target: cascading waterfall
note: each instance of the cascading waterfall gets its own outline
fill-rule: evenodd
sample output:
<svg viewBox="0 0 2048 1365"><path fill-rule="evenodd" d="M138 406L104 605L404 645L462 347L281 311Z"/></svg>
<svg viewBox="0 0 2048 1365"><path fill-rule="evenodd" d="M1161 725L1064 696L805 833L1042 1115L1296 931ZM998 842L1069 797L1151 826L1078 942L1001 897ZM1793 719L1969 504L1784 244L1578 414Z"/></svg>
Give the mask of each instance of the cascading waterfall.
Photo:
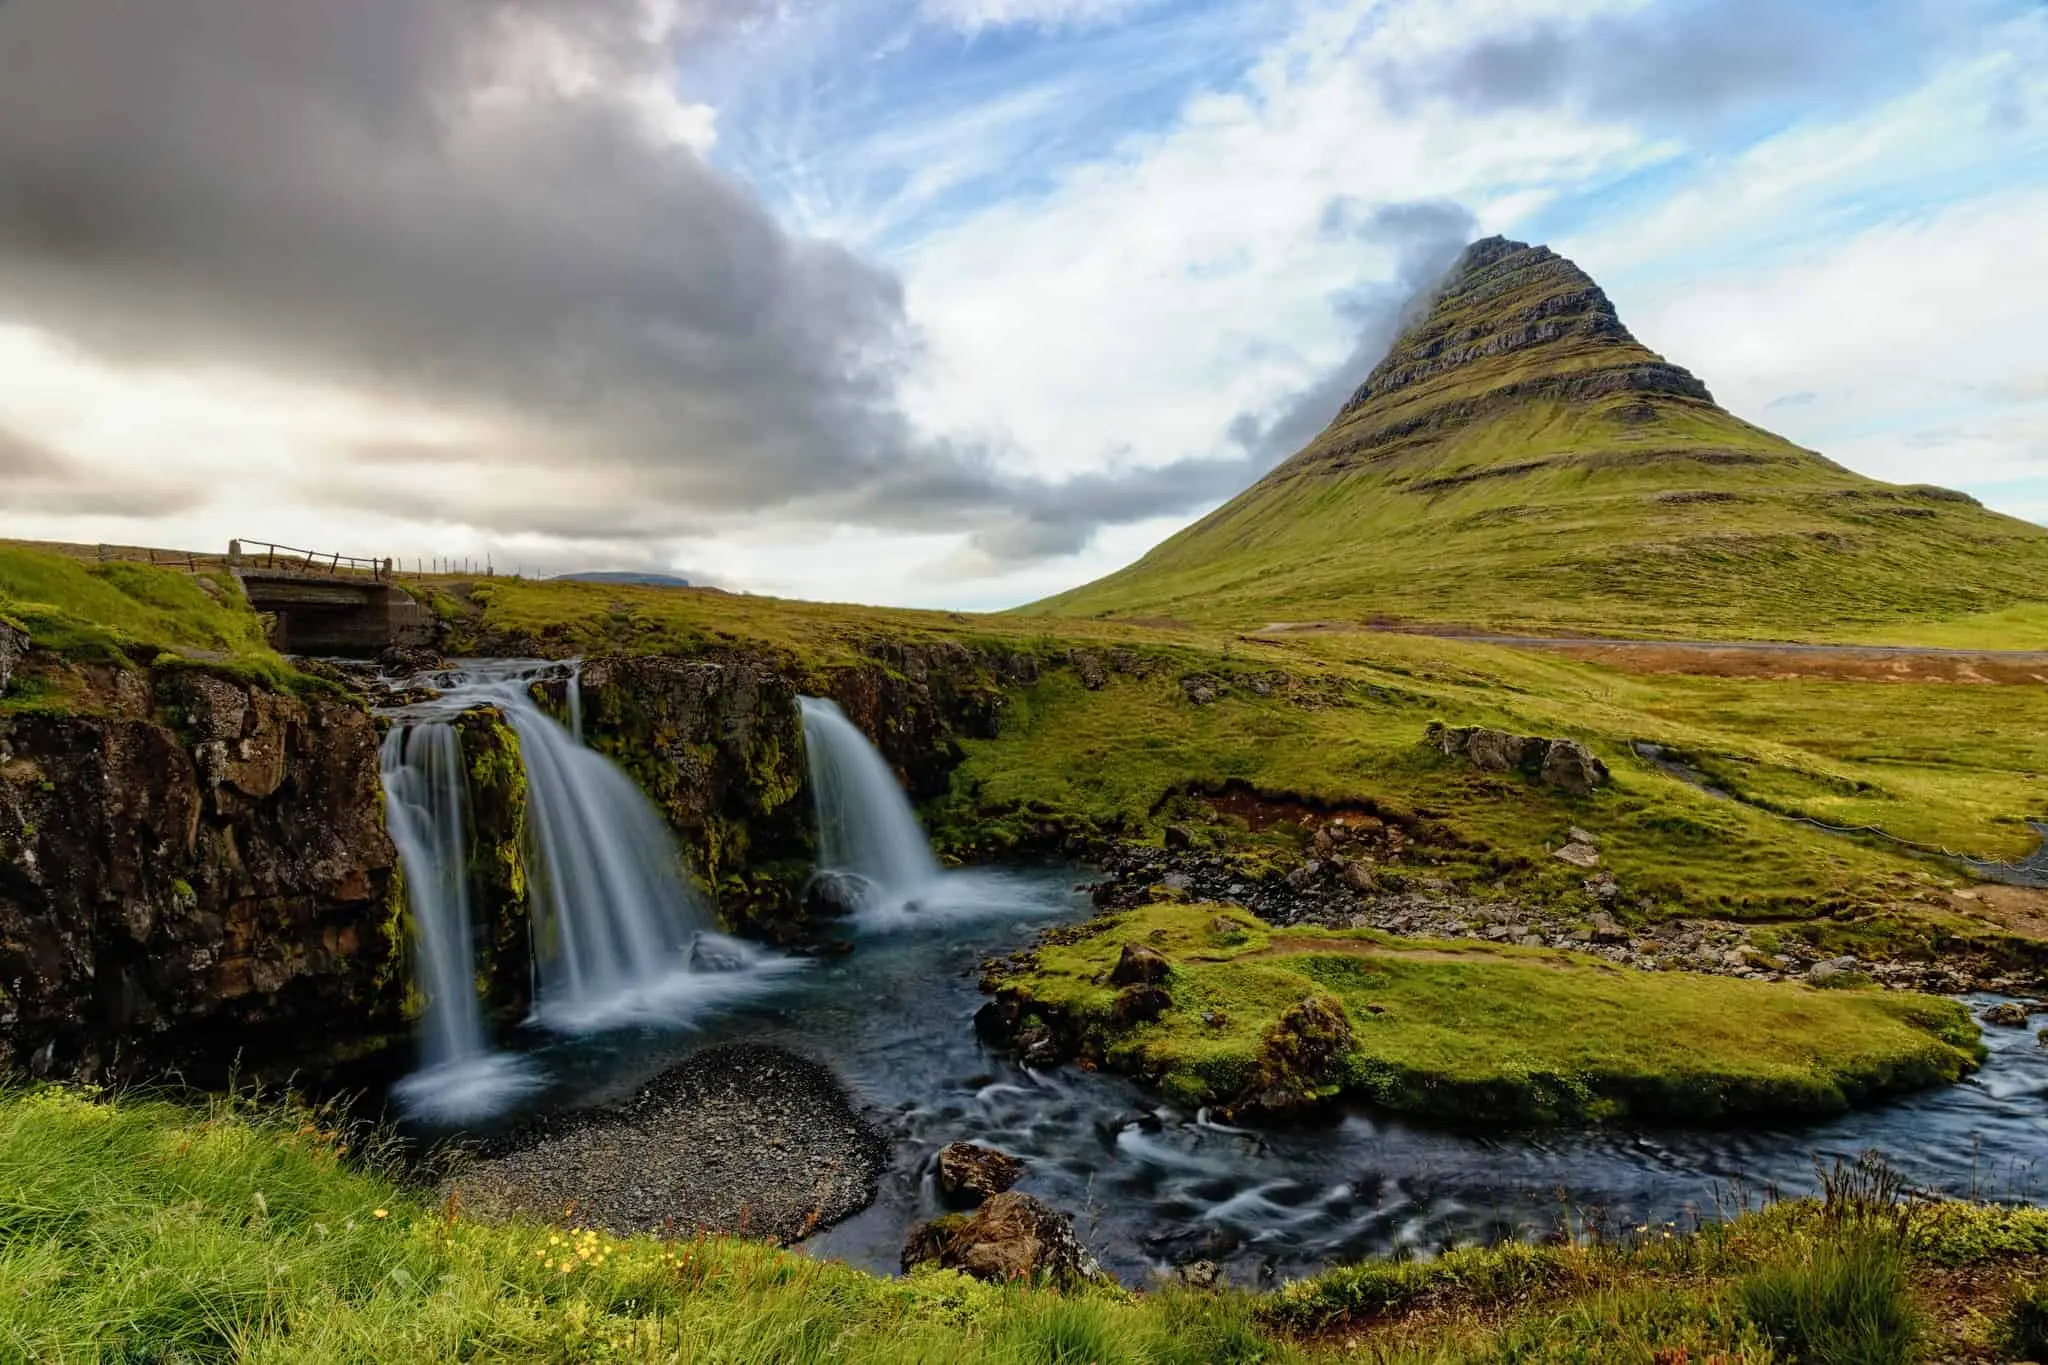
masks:
<svg viewBox="0 0 2048 1365"><path fill-rule="evenodd" d="M800 700L807 764L818 821L820 872L856 875L872 887L872 903L862 909L910 908L938 882L941 872L907 798L882 755L832 701L807 697Z"/></svg>
<svg viewBox="0 0 2048 1365"><path fill-rule="evenodd" d="M400 1086L399 1097L412 1111L453 1120L491 1111L529 1087L529 1073L517 1058L489 1051L475 991L467 854L467 773L456 728L444 719L392 725L380 749L380 764L390 833L400 855L412 923L417 982L426 997L421 1030L422 1070Z"/></svg>
<svg viewBox="0 0 2048 1365"><path fill-rule="evenodd" d="M422 1030L426 1069L406 1082L401 1095L418 1109L474 1111L478 1105L450 1106L441 1094L453 1064L473 1065L488 1055L475 993L466 853L465 769L453 716L482 705L496 706L518 738L527 795L523 859L538 980L533 1020L553 1028L575 1032L635 1020L681 1022L698 1010L754 992L763 977L795 964L714 933L709 908L683 875L679 851L660 816L626 774L543 711L530 691L534 681L562 665L492 661L433 676L436 698L397 709L384 748L384 771L393 835L400 849L417 929L421 982L430 1002ZM572 669L566 692L574 726L581 730L580 680Z"/></svg>

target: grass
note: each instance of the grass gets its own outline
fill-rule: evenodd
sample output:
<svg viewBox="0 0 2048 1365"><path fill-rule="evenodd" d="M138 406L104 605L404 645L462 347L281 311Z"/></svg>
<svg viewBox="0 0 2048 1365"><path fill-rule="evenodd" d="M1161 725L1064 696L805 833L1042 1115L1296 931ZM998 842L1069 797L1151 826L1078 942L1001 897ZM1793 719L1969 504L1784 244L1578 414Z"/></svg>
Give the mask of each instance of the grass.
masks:
<svg viewBox="0 0 2048 1365"><path fill-rule="evenodd" d="M1036 950L1035 965L1003 980L1003 995L1032 1015L1084 1039L1084 1052L1110 1068L1157 1083L1179 1102L1268 1107L1276 1086L1286 1102L1356 1096L1387 1108L1455 1121L1529 1123L1619 1118L1699 1122L1826 1114L1904 1090L1955 1081L1979 1058L1975 1025L1962 1005L1889 991L1827 991L1689 974L1630 971L1591 957L1553 951L1396 939L1367 931L1275 930L1238 909L1162 902L1092 922L1084 933L1057 932ZM1153 1022L1120 1022L1110 973L1127 943L1150 947L1169 959L1171 1008ZM1348 1022L1349 1039L1335 1062L1305 1070L1287 1036L1289 1012L1308 999L1333 1001Z"/></svg>
<svg viewBox="0 0 2048 1365"><path fill-rule="evenodd" d="M231 579L130 562L85 563L56 553L0 542L0 612L20 622L37 646L85 662L118 662L137 646L243 658L274 657L264 639L260 622Z"/></svg>
<svg viewBox="0 0 2048 1365"><path fill-rule="evenodd" d="M25 670L0 701L0 714L91 709L90 686L62 665L104 665L126 668L143 662L160 669L194 668L222 674L250 684L294 691L334 692L333 686L293 668L268 645L261 621L232 577L223 569L204 568L197 573L129 561L92 562L51 550L14 542L0 542L0 615L26 631L33 646L61 666L53 670Z"/></svg>
<svg viewBox="0 0 2048 1365"><path fill-rule="evenodd" d="M2016 1358L2037 1361L2048 1359L2048 1278L2018 1285L2011 1294L1999 1332L2002 1346Z"/></svg>
<svg viewBox="0 0 2048 1365"><path fill-rule="evenodd" d="M1740 1279L1735 1296L1744 1316L1793 1360L1821 1365L1890 1365L1910 1358L1924 1328L1910 1298L1907 1252L1900 1239L1864 1229L1830 1242L1807 1245L1777 1259Z"/></svg>
<svg viewBox="0 0 2048 1365"><path fill-rule="evenodd" d="M107 1101L51 1090L0 1094L0 1357L49 1361L707 1360L787 1365L818 1361L947 1362L962 1360L1160 1365L1228 1360L1285 1361L1294 1353L1251 1329L1242 1303L1167 1297L1137 1301L1116 1293L1068 1300L1027 1286L990 1287L947 1273L887 1281L756 1243L711 1239L681 1243L464 1219L455 1208L431 1205L381 1171L374 1140L329 1126L306 1112L217 1104L203 1114L148 1100Z"/></svg>
<svg viewBox="0 0 2048 1365"><path fill-rule="evenodd" d="M1648 1361L1660 1349L1754 1361L1842 1359L1785 1349L1795 1329L1820 1342L1878 1317L1893 1263L1845 1274L1857 1230L1820 1203L1781 1204L1693 1231L1648 1228L1616 1238L1458 1250L1430 1261L1375 1261L1335 1269L1269 1293L1093 1290L1065 1297L1029 1284L986 1286L945 1271L887 1280L755 1242L613 1237L568 1226L474 1220L405 1183L386 1139L300 1108L218 1098L202 1109L134 1096L19 1089L0 1091L0 1358L45 1361L680 1361L778 1365L987 1361L1003 1365L1280 1365L1294 1361ZM1987 1266L2037 1275L2048 1250L2048 1211L1956 1205L1910 1207L1896 1216L1903 1271L1914 1289L1941 1265Z"/></svg>

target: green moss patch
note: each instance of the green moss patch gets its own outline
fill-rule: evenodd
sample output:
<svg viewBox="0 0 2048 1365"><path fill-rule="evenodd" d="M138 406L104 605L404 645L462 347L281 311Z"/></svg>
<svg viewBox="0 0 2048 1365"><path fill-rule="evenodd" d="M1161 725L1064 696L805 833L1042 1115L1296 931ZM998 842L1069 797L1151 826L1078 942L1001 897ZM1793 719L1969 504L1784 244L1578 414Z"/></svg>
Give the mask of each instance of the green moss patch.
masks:
<svg viewBox="0 0 2048 1365"><path fill-rule="evenodd" d="M1647 1121L1711 1122L1825 1115L1896 1093L1954 1081L1973 1069L1980 1054L1968 1012L1953 1002L1901 993L1835 992L1681 973L1648 973L1569 953L1397 939L1367 931L1278 931L1233 908L1161 903L1096 921L1084 935L1060 935L1037 950L1035 965L1000 982L1005 1005L1068 1036L1083 1056L1157 1084L1177 1101L1277 1112L1343 1096L1446 1120L1535 1124L1628 1118ZM1170 1008L1149 1022L1119 1011L1112 971L1126 943L1152 947L1171 961Z"/></svg>

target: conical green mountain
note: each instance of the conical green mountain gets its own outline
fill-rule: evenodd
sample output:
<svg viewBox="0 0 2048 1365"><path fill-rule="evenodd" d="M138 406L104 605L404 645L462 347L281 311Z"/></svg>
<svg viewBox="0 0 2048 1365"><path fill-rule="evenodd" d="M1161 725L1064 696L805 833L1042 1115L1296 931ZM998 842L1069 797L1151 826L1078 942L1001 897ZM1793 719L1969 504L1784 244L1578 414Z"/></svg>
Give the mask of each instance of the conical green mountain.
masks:
<svg viewBox="0 0 2048 1365"><path fill-rule="evenodd" d="M1246 627L1276 621L1392 619L1513 629L1608 630L1644 635L1853 636L1957 618L2048 598L2048 529L1988 511L1960 492L1871 481L1723 411L1700 381L1634 340L1595 281L1552 250L1493 237L1470 245L1389 353L1320 436L1252 487L1120 572L1029 608L1072 615L1162 616Z"/></svg>

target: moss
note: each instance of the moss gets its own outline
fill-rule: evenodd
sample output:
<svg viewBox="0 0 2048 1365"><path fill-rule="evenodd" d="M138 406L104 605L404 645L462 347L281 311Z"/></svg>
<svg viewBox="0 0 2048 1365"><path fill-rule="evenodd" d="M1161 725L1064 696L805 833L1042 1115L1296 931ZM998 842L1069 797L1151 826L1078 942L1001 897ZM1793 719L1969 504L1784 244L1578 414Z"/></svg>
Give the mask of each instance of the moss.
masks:
<svg viewBox="0 0 2048 1365"><path fill-rule="evenodd" d="M1981 1056L1968 1012L1954 1002L1897 993L1830 993L1716 977L1623 970L1596 958L1546 951L1394 939L1364 931L1277 931L1232 908L1166 903L1126 912L1040 945L1030 965L994 980L1017 1018L1043 1017L1083 1055L1155 1083L1181 1101L1272 1111L1348 1094L1388 1108L1458 1122L1554 1123L1629 1118L1648 1121L1719 1122L1828 1114L1899 1092L1955 1081ZM1143 942L1171 959L1173 1008L1153 1023L1117 1019L1109 970L1128 942Z"/></svg>
<svg viewBox="0 0 2048 1365"><path fill-rule="evenodd" d="M530 1002L531 904L526 872L528 787L518 735L495 707L480 707L464 712L456 722L468 773L469 871L479 947L477 962L479 995L495 1014L507 1017L524 1013Z"/></svg>

